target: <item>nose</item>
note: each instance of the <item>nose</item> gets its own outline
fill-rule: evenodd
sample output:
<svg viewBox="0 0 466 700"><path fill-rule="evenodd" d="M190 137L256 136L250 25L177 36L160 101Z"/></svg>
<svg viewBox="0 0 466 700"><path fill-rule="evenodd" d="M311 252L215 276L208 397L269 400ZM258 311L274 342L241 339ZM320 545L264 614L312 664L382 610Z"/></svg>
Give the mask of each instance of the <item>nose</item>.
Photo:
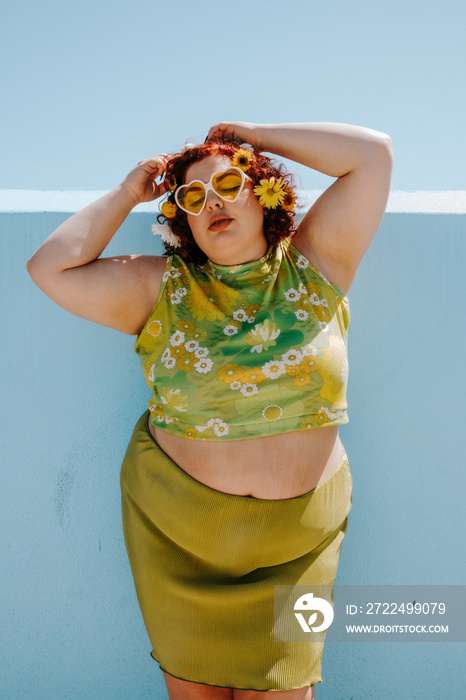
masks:
<svg viewBox="0 0 466 700"><path fill-rule="evenodd" d="M223 208L223 201L212 189L207 193L206 202L206 207L208 211L212 211L218 208Z"/></svg>

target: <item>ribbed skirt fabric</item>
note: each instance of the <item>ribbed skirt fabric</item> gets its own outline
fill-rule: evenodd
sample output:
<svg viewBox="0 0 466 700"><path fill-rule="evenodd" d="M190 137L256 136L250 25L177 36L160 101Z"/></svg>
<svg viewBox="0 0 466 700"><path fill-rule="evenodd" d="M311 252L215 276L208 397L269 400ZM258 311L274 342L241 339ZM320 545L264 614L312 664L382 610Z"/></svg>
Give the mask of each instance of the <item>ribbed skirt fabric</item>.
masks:
<svg viewBox="0 0 466 700"><path fill-rule="evenodd" d="M148 410L137 423L122 466L121 479L124 534L140 607L153 649L152 654L162 670L180 679L222 687L259 690L290 690L321 682L322 643L274 641L274 585L334 585L340 550L352 501L352 479L346 454L337 469L312 491L294 498L278 500L259 499L220 492L201 483L182 470L153 440L147 425Z"/></svg>

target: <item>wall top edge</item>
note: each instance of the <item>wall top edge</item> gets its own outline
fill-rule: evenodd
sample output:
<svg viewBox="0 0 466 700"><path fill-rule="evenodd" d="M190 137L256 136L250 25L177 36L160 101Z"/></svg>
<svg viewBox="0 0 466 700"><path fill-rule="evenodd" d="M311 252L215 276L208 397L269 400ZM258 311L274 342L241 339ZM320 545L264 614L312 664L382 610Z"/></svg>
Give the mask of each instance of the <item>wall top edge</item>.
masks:
<svg viewBox="0 0 466 700"><path fill-rule="evenodd" d="M53 212L72 213L77 211L104 195L108 191L93 191L89 190L71 191L51 191L6 189L0 191L0 213L24 213ZM386 210L387 213L466 214L466 190L391 190ZM324 190L298 190L301 213L306 211L321 194ZM134 212L159 213L159 205L153 201L135 206Z"/></svg>

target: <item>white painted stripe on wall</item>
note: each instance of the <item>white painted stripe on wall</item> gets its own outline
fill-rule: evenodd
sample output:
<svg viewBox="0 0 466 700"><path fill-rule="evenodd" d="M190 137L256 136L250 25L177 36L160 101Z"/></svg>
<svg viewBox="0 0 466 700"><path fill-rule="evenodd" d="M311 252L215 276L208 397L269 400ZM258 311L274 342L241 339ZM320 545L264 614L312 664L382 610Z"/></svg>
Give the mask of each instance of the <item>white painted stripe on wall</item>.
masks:
<svg viewBox="0 0 466 700"><path fill-rule="evenodd" d="M46 191L24 190L0 190L0 212L76 212L97 199L106 194L106 191Z"/></svg>
<svg viewBox="0 0 466 700"><path fill-rule="evenodd" d="M419 191L398 191L394 190L390 192L386 212L393 213L415 213L462 214L466 214L466 190ZM301 199L305 205L303 208L307 210L312 203L319 197L322 192L317 190L308 190L302 192Z"/></svg>
<svg viewBox="0 0 466 700"><path fill-rule="evenodd" d="M107 191L54 191L12 190L0 190L0 212L8 213L57 212L72 213L77 211L104 195ZM391 213L466 214L466 190L444 190L442 191L391 191L386 210ZM301 205L301 211L306 211L317 198L322 194L323 190L302 190L298 192ZM158 213L159 209L157 203L151 202L138 205L133 211L138 212L151 212Z"/></svg>

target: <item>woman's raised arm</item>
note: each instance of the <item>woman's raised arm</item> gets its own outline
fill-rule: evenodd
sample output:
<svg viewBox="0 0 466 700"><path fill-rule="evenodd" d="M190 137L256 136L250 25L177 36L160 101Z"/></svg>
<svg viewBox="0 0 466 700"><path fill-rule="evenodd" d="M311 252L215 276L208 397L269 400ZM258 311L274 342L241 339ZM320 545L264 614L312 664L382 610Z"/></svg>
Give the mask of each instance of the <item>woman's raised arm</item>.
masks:
<svg viewBox="0 0 466 700"><path fill-rule="evenodd" d="M248 142L256 148L300 163L337 179L319 198L308 211L299 225L293 244L331 281L345 294L348 290L363 257L382 220L389 193L393 161L391 140L388 135L368 128L345 124L331 123L277 124L268 125L239 122L234 123L222 122L211 128L209 137L221 134Z"/></svg>
<svg viewBox="0 0 466 700"><path fill-rule="evenodd" d="M69 218L54 231L39 248L27 263L27 269L35 283L55 302L70 312L103 325L112 327L129 334L136 334L141 329L153 306L163 274L165 258L153 256L116 256L112 258L98 258L133 208L141 202L155 200L167 191L164 183L158 185L155 179L165 172L166 157L161 155L140 162L116 188Z"/></svg>

